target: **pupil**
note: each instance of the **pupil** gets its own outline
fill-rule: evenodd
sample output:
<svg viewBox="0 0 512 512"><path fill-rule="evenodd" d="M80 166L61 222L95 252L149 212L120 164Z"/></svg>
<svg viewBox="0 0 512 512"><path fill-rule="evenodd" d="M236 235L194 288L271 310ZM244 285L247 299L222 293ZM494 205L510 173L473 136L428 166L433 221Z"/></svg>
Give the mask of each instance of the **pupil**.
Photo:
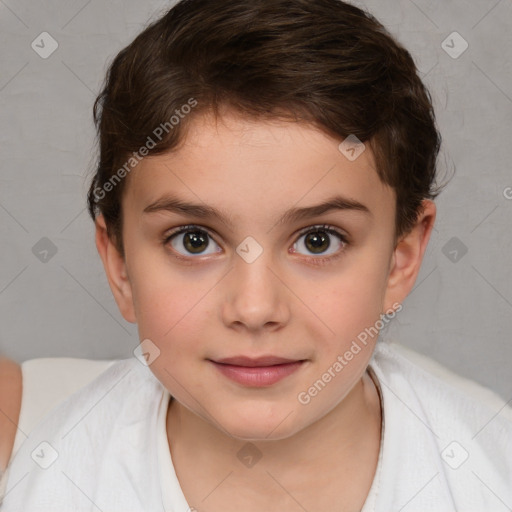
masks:
<svg viewBox="0 0 512 512"><path fill-rule="evenodd" d="M208 242L207 238L204 233L197 231L192 232L186 232L184 244L187 250L193 253L200 253L208 246ZM206 244L202 250L200 245Z"/></svg>
<svg viewBox="0 0 512 512"><path fill-rule="evenodd" d="M328 236L323 232L317 231L309 233L306 237L306 244L311 252L320 253L324 251L329 247L330 243ZM322 244L327 243L326 247L322 248ZM311 242L312 247L308 247Z"/></svg>

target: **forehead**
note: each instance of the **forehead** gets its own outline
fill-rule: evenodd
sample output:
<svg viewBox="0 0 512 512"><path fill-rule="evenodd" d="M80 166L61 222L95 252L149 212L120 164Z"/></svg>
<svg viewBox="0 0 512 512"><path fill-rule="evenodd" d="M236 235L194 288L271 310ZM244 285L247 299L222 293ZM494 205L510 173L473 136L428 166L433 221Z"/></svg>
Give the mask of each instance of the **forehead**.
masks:
<svg viewBox="0 0 512 512"><path fill-rule="evenodd" d="M336 139L308 124L274 119L266 120L247 118L232 112L216 119L209 115L200 115L190 123L185 139L177 150L143 159L130 174L123 200L125 209L140 213L168 192L189 202L206 204L224 210L232 210L233 216L262 217L265 212L279 212L294 206L305 206L318 203L337 193L348 199L363 203L376 215L391 215L394 211L394 191L382 183L375 169L374 156L368 144L355 160L347 158L352 155L338 148L344 138Z"/></svg>

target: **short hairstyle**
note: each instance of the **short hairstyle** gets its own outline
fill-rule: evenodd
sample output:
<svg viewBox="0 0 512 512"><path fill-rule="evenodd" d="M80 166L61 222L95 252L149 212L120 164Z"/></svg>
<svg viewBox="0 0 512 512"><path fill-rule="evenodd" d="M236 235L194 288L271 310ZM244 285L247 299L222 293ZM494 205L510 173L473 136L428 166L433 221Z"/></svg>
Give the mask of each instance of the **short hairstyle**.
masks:
<svg viewBox="0 0 512 512"><path fill-rule="evenodd" d="M423 198L435 199L442 188L436 186L436 162L441 143L430 94L420 78L411 54L368 12L339 0L182 0L146 28L126 47L119 52L110 65L93 109L99 149L98 163L88 193L88 209L93 220L100 211L105 219L109 236L123 257L121 197L127 180L123 178L137 162L134 155L156 155L176 149L186 136L188 125L200 114L213 113L217 118L225 108L255 119L275 119L307 123L338 139L354 135L372 148L380 180L394 189L396 196L395 241L410 231L418 217Z"/></svg>

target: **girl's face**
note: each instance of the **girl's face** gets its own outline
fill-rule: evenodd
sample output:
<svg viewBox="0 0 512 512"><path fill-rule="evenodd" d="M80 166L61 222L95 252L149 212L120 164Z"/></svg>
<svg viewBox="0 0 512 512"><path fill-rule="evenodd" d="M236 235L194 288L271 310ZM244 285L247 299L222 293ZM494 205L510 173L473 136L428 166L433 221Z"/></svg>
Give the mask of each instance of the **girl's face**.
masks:
<svg viewBox="0 0 512 512"><path fill-rule="evenodd" d="M254 121L227 114L216 125L209 116L195 119L184 145L174 153L144 159L131 173L123 199L123 233L126 258L122 263L124 280L114 295L125 318L138 324L140 339L149 355L150 368L177 401L211 424L243 440L287 438L321 418L338 405L363 375L378 337L368 337L366 345L357 340L360 350L356 353L353 343L408 293L393 273L395 197L393 190L379 181L369 146L352 162L338 147L341 140L335 140L309 126L296 123ZM240 356L251 358L274 356L301 363L279 367L292 372L276 380L276 368L267 371L223 366L213 361ZM307 391L323 378L323 387L315 393ZM353 358L343 357L352 348ZM330 369L331 379L321 377Z"/></svg>

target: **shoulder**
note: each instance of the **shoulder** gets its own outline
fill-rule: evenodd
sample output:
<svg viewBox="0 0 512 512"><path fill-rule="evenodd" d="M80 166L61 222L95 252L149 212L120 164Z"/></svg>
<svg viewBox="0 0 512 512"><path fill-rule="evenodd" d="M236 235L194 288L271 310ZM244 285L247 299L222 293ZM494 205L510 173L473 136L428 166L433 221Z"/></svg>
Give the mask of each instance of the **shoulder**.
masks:
<svg viewBox="0 0 512 512"><path fill-rule="evenodd" d="M52 409L71 395L93 381L118 361L114 360L94 360L82 358L64 357L50 357L46 358L36 358L27 360L21 363L21 368L23 380L23 390L20 420L24 431L30 432L38 422L42 418Z"/></svg>
<svg viewBox="0 0 512 512"><path fill-rule="evenodd" d="M61 422L65 416L81 413L83 408L105 395L106 388L112 387L109 395L119 394L122 390L120 383L130 381L137 372L139 363L133 358L114 360L93 360L78 358L59 357L57 358L37 358L22 363L22 369L24 388L20 418L24 430L31 432L43 422L50 421L58 415Z"/></svg>
<svg viewBox="0 0 512 512"><path fill-rule="evenodd" d="M475 381L461 376L429 357L397 343L379 342L374 353L373 362L386 377L397 382L406 379L407 383L422 400L430 401L435 400L439 407L446 406L452 408L460 409L469 405L474 408L476 413L486 413L490 410L494 411L499 410L501 415L512 425L512 409L506 401L493 391Z"/></svg>
<svg viewBox="0 0 512 512"><path fill-rule="evenodd" d="M65 438L70 441L80 429L74 427L77 421L89 431L104 431L109 424L114 424L133 414L131 407L131 400L147 400L163 387L148 367L139 362L135 357L111 361L99 361L75 358L59 358L33 359L22 364L22 370L24 385L20 415L20 429L29 435L19 439L19 450L26 449L42 434L57 440L60 434L73 427L73 433Z"/></svg>
<svg viewBox="0 0 512 512"><path fill-rule="evenodd" d="M4 357L0 357L0 442L0 473L6 470L11 455L17 430L17 426L19 419L21 405L22 389L22 373L20 365L16 362Z"/></svg>
<svg viewBox="0 0 512 512"><path fill-rule="evenodd" d="M70 503L79 498L70 496L77 490L68 484L63 475L80 482L88 489L103 489L108 496L108 488L117 485L126 475L126 471L134 471L133 481L142 481L147 473L148 458L151 462L157 457L152 451L157 411L163 395L164 387L148 367L134 357L116 361L85 385L61 401L40 419L21 444L14 456L9 467L7 484L15 483L15 492L5 493L6 508L10 510L50 510L59 498L58 504ZM55 495L48 496L47 488L59 489ZM46 471L37 471L41 467Z"/></svg>
<svg viewBox="0 0 512 512"><path fill-rule="evenodd" d="M5 469L27 437L48 414L76 393L94 382L103 374L107 377L116 374L116 368L129 366L128 360L96 360L67 357L32 358L19 364L4 358L0 360L0 410L5 411L0 416L0 453L1 459L0 469ZM92 399L102 388L94 385L84 393ZM69 403L65 408L69 414L73 408Z"/></svg>
<svg viewBox="0 0 512 512"><path fill-rule="evenodd" d="M474 381L461 376L434 360L410 349L396 343L379 342L370 363L385 382L394 390L408 396L409 401L422 406L423 413L430 417L432 421L446 428L466 428L474 434L490 419L494 418L488 427L507 431L512 434L512 409L509 403L493 391Z"/></svg>
<svg viewBox="0 0 512 512"><path fill-rule="evenodd" d="M378 342L369 365L374 370L382 390L384 411L384 472L393 476L384 476L383 488L394 489L394 478L402 479L404 490L409 486L411 490L419 481L431 482L416 503L438 503L442 496L442 504L453 510L493 510L494 495L490 495L488 485L505 501L512 500L511 480L512 476L512 410L506 400L480 384L460 376L431 359L394 343ZM408 499L405 490L402 499Z"/></svg>
<svg viewBox="0 0 512 512"><path fill-rule="evenodd" d="M476 382L459 375L433 360L401 345L394 343L379 342L374 353L373 366L378 376L385 384L384 391L389 401L393 401L398 404L393 410L397 412L401 410L411 413L417 423L419 419L439 444L440 451L444 450L454 438L475 460L486 461L504 475L512 478L512 410L510 403L491 390Z"/></svg>

